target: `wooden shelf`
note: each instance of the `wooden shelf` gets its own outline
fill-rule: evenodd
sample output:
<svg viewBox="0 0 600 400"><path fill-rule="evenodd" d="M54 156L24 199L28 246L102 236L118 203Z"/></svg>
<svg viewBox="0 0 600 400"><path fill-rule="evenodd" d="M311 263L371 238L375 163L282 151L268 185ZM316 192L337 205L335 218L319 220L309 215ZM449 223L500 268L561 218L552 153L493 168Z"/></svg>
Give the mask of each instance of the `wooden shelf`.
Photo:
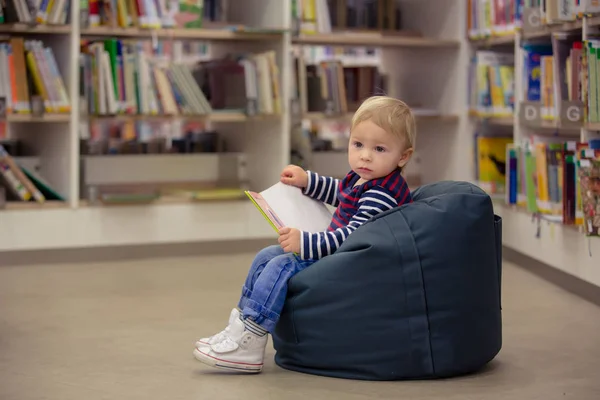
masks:
<svg viewBox="0 0 600 400"><path fill-rule="evenodd" d="M257 30L237 31L226 29L155 29L133 28L92 27L81 30L81 37L120 37L143 38L150 38L154 36L158 38L173 39L221 40L232 41L242 40L247 41L276 40L282 37L284 30L261 31Z"/></svg>
<svg viewBox="0 0 600 400"><path fill-rule="evenodd" d="M59 201L49 200L42 203L31 201L26 202L22 201L10 201L6 203L6 210L28 210L26 211L35 210L44 210L57 209L68 208L69 204L67 202Z"/></svg>
<svg viewBox="0 0 600 400"><path fill-rule="evenodd" d="M117 115L88 115L87 119L91 121L129 121L133 120L137 121L158 122L175 121L179 120L192 121L229 122L263 121L272 120L278 120L283 116L279 114L249 116L240 112L215 112L211 114L201 115L129 115L125 114ZM86 120L86 116L82 116L82 120Z"/></svg>
<svg viewBox="0 0 600 400"><path fill-rule="evenodd" d="M514 44L515 38L514 32L513 33L501 36L493 36L482 38L471 38L469 39L472 45L479 47L487 47Z"/></svg>
<svg viewBox="0 0 600 400"><path fill-rule="evenodd" d="M584 126L585 129L593 131L600 131L600 122L586 122Z"/></svg>
<svg viewBox="0 0 600 400"><path fill-rule="evenodd" d="M72 31L72 27L69 25L40 25L30 26L26 24L0 24L0 33L17 34L68 34Z"/></svg>
<svg viewBox="0 0 600 400"><path fill-rule="evenodd" d="M577 20L575 21L546 25L542 27L539 31L523 34L524 40L542 38L548 37L554 33L567 32L571 32L581 30L583 25L583 20ZM510 44L514 43L515 38L515 34L513 33L508 35L485 37L487 38L475 38L469 39L472 44L479 47L495 46L500 45ZM600 17L593 17L588 19L588 27L596 27L600 26Z"/></svg>
<svg viewBox="0 0 600 400"><path fill-rule="evenodd" d="M37 116L30 114L11 114L7 115L6 120L7 122L14 123L61 123L70 122L71 115L67 113L62 114L45 114L41 116Z"/></svg>
<svg viewBox="0 0 600 400"><path fill-rule="evenodd" d="M537 221L532 220L531 213L508 205L500 206L494 203L494 212L502 218L502 244L507 247L587 282L600 286L600 273L598 267L600 263L600 239L586 237L578 227L545 220L541 220L539 226Z"/></svg>
<svg viewBox="0 0 600 400"><path fill-rule="evenodd" d="M0 229L0 252L22 250L80 248L100 246L115 246L165 244L176 243L274 239L277 235L248 198L239 200L217 201L175 201L166 203L158 201L150 204L118 206L101 206L59 207L48 209L43 206L37 211L10 209L0 211L0 218L3 227L10 229Z"/></svg>
<svg viewBox="0 0 600 400"><path fill-rule="evenodd" d="M480 115L477 111L471 110L469 112L469 116L477 119L481 122L486 123L491 125L502 126L514 126L514 120L513 116L497 116L489 115L491 116L484 115Z"/></svg>
<svg viewBox="0 0 600 400"><path fill-rule="evenodd" d="M78 204L78 208L91 207L100 207L147 206L174 205L194 204L199 206L212 203L243 201L248 198L243 192L226 194L212 193L208 191L198 194L197 197L193 197L192 191L186 191L182 190L180 194L163 194L154 200L144 201L125 201L121 203L117 202L112 203L99 200L95 203L91 203L87 200L80 200Z"/></svg>
<svg viewBox="0 0 600 400"><path fill-rule="evenodd" d="M557 24L547 25L538 31L530 33L524 34L523 36L524 40L548 37L554 33L563 32L568 32L572 31L581 30L583 22L580 20L576 21ZM595 18L591 20L596 20ZM597 24L599 22L594 22Z"/></svg>
<svg viewBox="0 0 600 400"><path fill-rule="evenodd" d="M508 117L498 117L480 118L483 120L488 123L492 125L503 126L514 126L514 120L512 116Z"/></svg>
<svg viewBox="0 0 600 400"><path fill-rule="evenodd" d="M363 46L384 47L459 47L459 41L427 38L415 36L388 35L377 33L334 33L332 34L319 34L303 35L292 38L292 44L317 45Z"/></svg>

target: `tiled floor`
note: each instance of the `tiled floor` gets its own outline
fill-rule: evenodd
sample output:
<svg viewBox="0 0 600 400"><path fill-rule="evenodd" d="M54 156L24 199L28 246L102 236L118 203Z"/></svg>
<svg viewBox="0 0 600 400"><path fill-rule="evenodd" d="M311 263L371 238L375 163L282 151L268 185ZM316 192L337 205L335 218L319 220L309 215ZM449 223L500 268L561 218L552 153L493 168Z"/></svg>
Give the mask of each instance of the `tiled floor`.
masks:
<svg viewBox="0 0 600 400"><path fill-rule="evenodd" d="M381 382L346 381L300 374L282 370L273 363L273 349L268 350L266 368L261 375L231 375L210 369L194 360L191 351L195 338L221 330L235 301L252 254L95 264L0 267L0 400L48 399L53 400L142 399L310 399L441 399L450 400L489 399L544 400L561 399L600 400L600 309L508 263L504 266L504 349L484 373L445 381Z"/></svg>

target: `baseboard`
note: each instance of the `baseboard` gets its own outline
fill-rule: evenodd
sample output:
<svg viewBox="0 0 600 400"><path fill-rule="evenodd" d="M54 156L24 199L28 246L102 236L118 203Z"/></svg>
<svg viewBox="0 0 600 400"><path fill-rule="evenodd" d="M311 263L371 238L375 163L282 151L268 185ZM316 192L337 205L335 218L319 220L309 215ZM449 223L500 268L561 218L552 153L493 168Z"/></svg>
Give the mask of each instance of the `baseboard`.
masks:
<svg viewBox="0 0 600 400"><path fill-rule="evenodd" d="M151 245L119 246L84 248L20 251L0 252L0 267L7 266L42 264L109 262L155 258L184 257L225 254L236 254L250 252L255 252L268 245L277 244L274 240L253 239L241 241L220 241Z"/></svg>
<svg viewBox="0 0 600 400"><path fill-rule="evenodd" d="M523 268L567 291L576 295L596 305L600 306L600 287L567 273L559 270L555 268L505 246L503 246L503 259L511 262L522 268Z"/></svg>

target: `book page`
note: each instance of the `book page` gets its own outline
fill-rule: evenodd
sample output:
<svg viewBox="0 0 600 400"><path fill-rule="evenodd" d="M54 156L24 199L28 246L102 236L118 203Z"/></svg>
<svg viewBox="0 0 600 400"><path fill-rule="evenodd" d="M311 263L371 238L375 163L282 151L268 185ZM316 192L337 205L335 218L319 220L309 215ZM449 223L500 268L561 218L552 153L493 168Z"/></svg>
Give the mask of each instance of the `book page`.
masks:
<svg viewBox="0 0 600 400"><path fill-rule="evenodd" d="M301 189L287 185L280 182L261 192L262 199L268 203L267 208L263 208L264 213L272 213L268 217L276 226L279 222L285 226L290 227L309 232L318 232L325 231L331 222L332 217L332 213L326 205L303 194Z"/></svg>
<svg viewBox="0 0 600 400"><path fill-rule="evenodd" d="M277 230L285 226L279 218L275 212L269 205L260 193L249 191L245 192L261 210L264 216L269 220L273 227Z"/></svg>

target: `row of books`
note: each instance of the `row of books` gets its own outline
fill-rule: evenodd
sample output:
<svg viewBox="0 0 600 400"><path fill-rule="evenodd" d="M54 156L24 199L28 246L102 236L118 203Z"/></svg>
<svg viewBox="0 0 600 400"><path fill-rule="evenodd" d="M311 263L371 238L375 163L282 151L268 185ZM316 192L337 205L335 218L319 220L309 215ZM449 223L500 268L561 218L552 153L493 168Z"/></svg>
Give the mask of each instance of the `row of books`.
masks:
<svg viewBox="0 0 600 400"><path fill-rule="evenodd" d="M353 66L378 66L382 64L382 50L379 48L356 46L349 47L347 46L318 46L320 45L311 46L305 45L296 47L294 50L295 57L302 57L306 64L318 64L322 61L327 61L336 60L342 62L343 65L348 67Z"/></svg>
<svg viewBox="0 0 600 400"><path fill-rule="evenodd" d="M517 28L521 26L522 14L525 0L468 0L467 9L467 16L468 34L470 38L475 39L492 36L500 36L514 33Z"/></svg>
<svg viewBox="0 0 600 400"><path fill-rule="evenodd" d="M527 103L539 108L539 119L564 124L568 118L574 117L573 123L578 124L585 122L600 122L600 103L597 98L600 88L598 78L600 71L600 40L595 38L584 42L580 40L580 34L553 35L550 43L545 42L525 43L519 48L517 56L522 60L523 69L519 72L522 77L522 92L520 97ZM514 58L512 54L498 51L477 51L472 59L469 74L469 107L484 116L507 116L516 111L522 113L514 104ZM572 105L582 112L568 116L566 110Z"/></svg>
<svg viewBox="0 0 600 400"><path fill-rule="evenodd" d="M600 13L600 3L596 0L469 0L467 7L468 33L470 38L475 39L512 34L518 29L523 28L523 17L530 10L535 10L540 16L539 24L544 25L557 24L575 20L585 15Z"/></svg>
<svg viewBox="0 0 600 400"><path fill-rule="evenodd" d="M22 113L27 114L32 112L32 96L40 96L45 112L58 113L69 113L71 108L70 101L53 50L43 45L41 41L27 40L17 37L13 37L5 42L0 42L0 97L5 99L7 113Z"/></svg>
<svg viewBox="0 0 600 400"><path fill-rule="evenodd" d="M46 24L66 24L70 22L71 4L71 0L39 1L16 0L5 0L0 3L0 24L5 23Z"/></svg>
<svg viewBox="0 0 600 400"><path fill-rule="evenodd" d="M154 29L163 28L174 28L185 29L202 28L205 21L226 21L230 0L95 0L90 0L81 4L81 21L83 27L93 27L104 26L125 28L130 27L150 28Z"/></svg>
<svg viewBox="0 0 600 400"><path fill-rule="evenodd" d="M398 1L394 0L292 0L292 17L299 22L299 29L302 34L329 33L333 30L362 30L395 31L401 30L401 16Z"/></svg>
<svg viewBox="0 0 600 400"><path fill-rule="evenodd" d="M217 132L202 129L174 138L158 136L142 141L137 138L118 137L111 135L80 140L80 176L81 180L80 195L90 202L115 203L146 203L166 196L171 199L177 197L189 200L233 199L241 197L247 180L245 170L246 161L243 153L228 153L225 140ZM65 201L64 195L57 192L53 186L42 177L39 158L23 156L21 149L28 147L18 140L0 140L0 208L4 207L6 201L16 203L44 203L49 200ZM181 174L161 174L162 168L172 162L171 168L179 169ZM105 172L112 167L120 171L118 176ZM149 157L127 157L132 154L147 154ZM209 158L198 153L213 154ZM208 165L212 166L206 170L199 170ZM215 172L215 161L219 165ZM166 163L161 166L156 163Z"/></svg>
<svg viewBox="0 0 600 400"><path fill-rule="evenodd" d="M550 44L525 44L520 50L525 67L523 73L523 97L527 102L537 103L540 107L540 115L543 120L565 122L566 117L565 110L572 104L583 107L580 122L600 122L600 104L598 100L599 85L598 78L600 71L600 40L594 38L586 41L581 41L580 35L553 35Z"/></svg>
<svg viewBox="0 0 600 400"><path fill-rule="evenodd" d="M600 237L600 143L583 143L576 141L563 141L559 139L533 137L521 144L510 144L506 147L507 171L506 175L507 203L525 208L528 212L539 213L549 219L568 225L582 226L587 235Z"/></svg>
<svg viewBox="0 0 600 400"><path fill-rule="evenodd" d="M172 62L164 59L157 59L145 49L142 42L128 42L115 39L84 43L80 57L80 97L87 103L87 113L95 115L135 114L140 115L204 115L216 110L230 110L246 112L253 114L281 114L280 75L275 60L275 51L269 51L257 54L234 55L219 59L200 61L193 64Z"/></svg>
<svg viewBox="0 0 600 400"><path fill-rule="evenodd" d="M44 203L47 199L56 200L65 200L62 196L53 190L50 184L32 168L29 168L22 164L17 163L1 143L0 146L0 187L5 188L7 193L3 193L7 198L20 201L35 201L39 203Z"/></svg>
<svg viewBox="0 0 600 400"><path fill-rule="evenodd" d="M476 111L478 115L489 117L504 117L512 115L514 111L514 93L515 89L514 76L514 54L489 51L476 51L470 63L469 72L469 109Z"/></svg>
<svg viewBox="0 0 600 400"><path fill-rule="evenodd" d="M532 136L521 143L514 143L513 137L483 134L476 134L474 143L475 151L475 176L479 186L493 197L504 198L507 204L516 206L532 213L539 213L549 220L569 225L582 226L588 235L600 236L600 141L584 143L558 137Z"/></svg>
<svg viewBox="0 0 600 400"><path fill-rule="evenodd" d="M323 113L331 115L348 113L357 109L361 101L372 95L386 93L386 77L380 73L377 66L359 66L353 65L347 66L339 60L323 60L318 63L307 63L302 55L296 55L294 62L293 97L299 99L302 113L314 112Z"/></svg>

